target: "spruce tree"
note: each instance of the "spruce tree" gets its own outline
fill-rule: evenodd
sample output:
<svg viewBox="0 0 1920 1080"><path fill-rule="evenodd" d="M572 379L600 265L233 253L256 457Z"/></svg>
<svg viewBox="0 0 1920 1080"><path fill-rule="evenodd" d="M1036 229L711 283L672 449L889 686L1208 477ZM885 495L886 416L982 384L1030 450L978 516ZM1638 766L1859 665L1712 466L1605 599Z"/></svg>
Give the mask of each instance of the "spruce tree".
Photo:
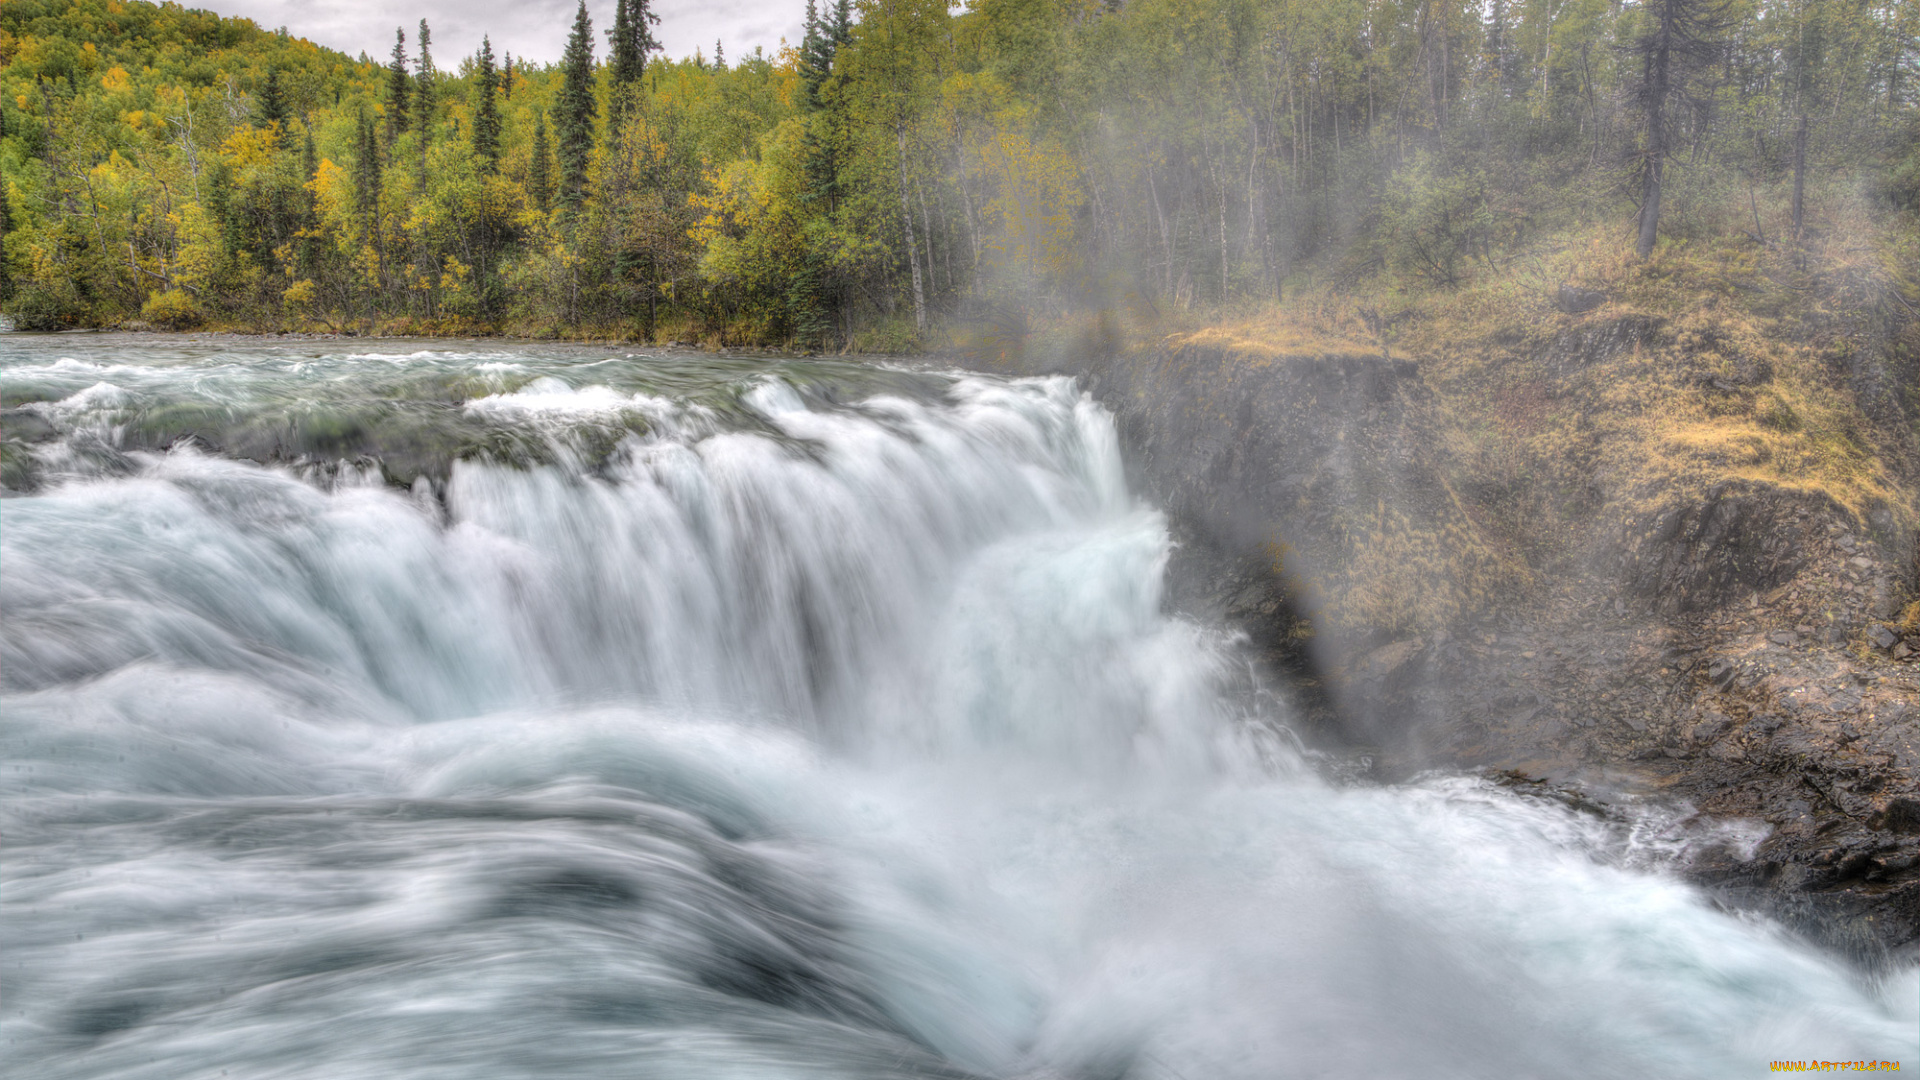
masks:
<svg viewBox="0 0 1920 1080"><path fill-rule="evenodd" d="M288 114L287 104L280 83L277 68L270 68L260 95L260 111L262 123L272 130L276 147L281 143Z"/></svg>
<svg viewBox="0 0 1920 1080"><path fill-rule="evenodd" d="M829 25L819 16L814 0L808 0L804 37L799 54L799 72L802 88L803 108L809 111L818 107L820 91L830 71L834 45Z"/></svg>
<svg viewBox="0 0 1920 1080"><path fill-rule="evenodd" d="M636 85L644 74L648 54L661 48L650 28L659 24L659 16L651 10L650 0L618 0L614 26L608 33L610 51L608 64L611 80L616 89Z"/></svg>
<svg viewBox="0 0 1920 1080"><path fill-rule="evenodd" d="M375 125L363 107L358 114L356 122L356 151L353 173L356 215L365 226L370 228L377 202L380 174L379 150L376 139Z"/></svg>
<svg viewBox="0 0 1920 1080"><path fill-rule="evenodd" d="M11 229L9 199L6 182L0 180L0 301L10 299L13 291L9 260L6 253L5 240ZM0 137L4 137L4 125L0 123Z"/></svg>
<svg viewBox="0 0 1920 1080"><path fill-rule="evenodd" d="M388 67L387 108L388 137L389 141L405 133L409 127L409 104L412 94L412 84L405 45L404 29L396 28L396 40Z"/></svg>
<svg viewBox="0 0 1920 1080"><path fill-rule="evenodd" d="M722 40L716 38L715 53L715 70L726 70Z"/></svg>
<svg viewBox="0 0 1920 1080"><path fill-rule="evenodd" d="M609 41L608 67L610 79L614 87L620 88L630 84L638 78L642 62L634 47L627 0L617 0L614 25L607 33Z"/></svg>
<svg viewBox="0 0 1920 1080"><path fill-rule="evenodd" d="M583 0L578 5L573 29L562 57L563 81L556 103L556 130L560 171L559 195L564 208L570 213L578 209L586 194L588 169L598 108L594 92L594 70L592 24Z"/></svg>
<svg viewBox="0 0 1920 1080"><path fill-rule="evenodd" d="M513 63L511 53L507 51L504 55L504 61L500 83L501 93L504 98L510 99L513 86Z"/></svg>
<svg viewBox="0 0 1920 1080"><path fill-rule="evenodd" d="M475 156L480 159L482 171L490 174L496 172L501 128L496 98L498 76L495 69L490 40L484 36L477 63L478 101L473 122L472 146Z"/></svg>
<svg viewBox="0 0 1920 1080"><path fill-rule="evenodd" d="M851 0L835 0L834 14L829 30L830 36L835 49L850 43L851 39L853 22L851 10Z"/></svg>
<svg viewBox="0 0 1920 1080"><path fill-rule="evenodd" d="M301 163L303 183L301 188L298 257L299 276L311 279L317 267L320 245L319 232L320 226L317 197L313 189L318 169L318 158L316 145L310 130L305 133L302 146Z"/></svg>
<svg viewBox="0 0 1920 1080"><path fill-rule="evenodd" d="M532 146L532 158L528 175L529 196L542 213L549 212L551 207L552 187L548 131L544 111L536 113L536 124Z"/></svg>
<svg viewBox="0 0 1920 1080"><path fill-rule="evenodd" d="M435 72L429 49L430 43L430 33L427 21L423 19L419 23L418 42L419 52L416 62L417 77L415 81L414 115L419 122L423 145L431 137L432 117L435 94Z"/></svg>

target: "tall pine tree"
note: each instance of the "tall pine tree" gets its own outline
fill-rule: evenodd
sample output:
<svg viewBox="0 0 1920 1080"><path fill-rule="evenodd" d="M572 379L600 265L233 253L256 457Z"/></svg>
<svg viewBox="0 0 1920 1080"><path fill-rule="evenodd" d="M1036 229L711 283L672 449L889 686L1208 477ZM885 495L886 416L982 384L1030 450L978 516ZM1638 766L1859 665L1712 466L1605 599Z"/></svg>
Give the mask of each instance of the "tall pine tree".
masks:
<svg viewBox="0 0 1920 1080"><path fill-rule="evenodd" d="M297 272L300 278L312 278L318 266L322 242L317 197L314 186L318 170L318 158L316 145L310 130L304 134L301 158L302 181L298 229Z"/></svg>
<svg viewBox="0 0 1920 1080"><path fill-rule="evenodd" d="M374 122L363 107L356 117L355 155L353 173L355 214L365 228L371 227L376 206L380 183L380 162Z"/></svg>
<svg viewBox="0 0 1920 1080"><path fill-rule="evenodd" d="M262 123L272 130L276 147L281 144L289 111L280 82L277 68L270 68L260 95L260 111Z"/></svg>
<svg viewBox="0 0 1920 1080"><path fill-rule="evenodd" d="M498 77L495 69L490 40L484 36L476 67L478 100L473 122L472 147L476 158L480 159L482 171L490 174L496 172L501 132L501 123L496 100Z"/></svg>
<svg viewBox="0 0 1920 1080"><path fill-rule="evenodd" d="M10 299L13 291L9 260L6 251L5 241L11 229L11 222L7 184L0 180L0 301ZM4 123L0 123L0 137L4 137Z"/></svg>
<svg viewBox="0 0 1920 1080"><path fill-rule="evenodd" d="M417 77L415 81L414 114L418 121L422 134L423 145L431 136L432 118L435 96L435 71L430 53L430 30L426 20L422 19L419 24L418 39L419 54L416 60Z"/></svg>
<svg viewBox="0 0 1920 1080"><path fill-rule="evenodd" d="M528 194L541 213L550 212L552 196L551 153L545 111L539 111L536 115L536 124L533 138L531 160L528 175Z"/></svg>
<svg viewBox="0 0 1920 1080"><path fill-rule="evenodd" d="M580 0L573 28L561 60L563 80L555 105L560 174L559 195L564 211L576 212L586 195L588 172L598 107L594 92L594 68L592 26L584 1Z"/></svg>
<svg viewBox="0 0 1920 1080"><path fill-rule="evenodd" d="M405 44L405 37L403 28L396 28L396 40L388 67L387 86L387 121L389 142L406 132L409 127L409 106L412 95L412 83Z"/></svg>
<svg viewBox="0 0 1920 1080"><path fill-rule="evenodd" d="M659 16L651 10L650 0L617 0L614 26L608 33L610 51L608 65L610 78L616 89L636 85L643 77L648 53L661 49L650 28L659 24Z"/></svg>
<svg viewBox="0 0 1920 1080"><path fill-rule="evenodd" d="M851 42L853 25L851 0L835 0L834 13L829 29L829 34L836 50Z"/></svg>
<svg viewBox="0 0 1920 1080"><path fill-rule="evenodd" d="M818 107L820 102L820 91L830 71L834 45L829 26L820 16L814 0L809 0L804 27L804 35L798 59L804 109L809 111Z"/></svg>

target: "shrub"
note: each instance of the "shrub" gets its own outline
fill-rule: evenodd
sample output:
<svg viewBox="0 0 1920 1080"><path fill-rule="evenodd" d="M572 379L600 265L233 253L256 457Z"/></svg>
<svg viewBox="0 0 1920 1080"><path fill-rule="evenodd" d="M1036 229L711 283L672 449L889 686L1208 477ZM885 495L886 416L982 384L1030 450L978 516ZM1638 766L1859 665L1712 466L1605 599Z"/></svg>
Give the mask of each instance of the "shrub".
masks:
<svg viewBox="0 0 1920 1080"><path fill-rule="evenodd" d="M202 314L191 296L179 289L169 289L150 296L142 307L142 319L162 329L173 330L189 329L199 325L203 320Z"/></svg>

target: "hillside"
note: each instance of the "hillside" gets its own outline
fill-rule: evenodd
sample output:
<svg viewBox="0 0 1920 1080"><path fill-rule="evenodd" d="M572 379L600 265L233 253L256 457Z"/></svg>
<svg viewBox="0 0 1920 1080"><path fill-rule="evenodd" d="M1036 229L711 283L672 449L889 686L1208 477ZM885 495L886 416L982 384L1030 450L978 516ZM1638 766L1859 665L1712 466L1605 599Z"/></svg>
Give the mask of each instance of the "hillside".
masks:
<svg viewBox="0 0 1920 1080"><path fill-rule="evenodd" d="M403 31L391 59L352 58L207 12L121 0L15 0L0 10L0 176L4 181L0 306L24 327L152 326L348 332L509 333L825 349L908 350L1026 332L1093 311L1145 311L1193 325L1357 300L1390 321L1399 299L1547 286L1676 245L1739 280L1754 246L1839 245L1873 288L1910 252L1920 194L1920 17L1912 5L1875 0L1678 0L1388 4L1359 0L977 0L958 11L924 0L863 0L810 8L806 38L774 56L664 58L650 32L648 0L588 11L551 32L570 46L562 64L533 66L508 56L435 57L426 23Z"/></svg>

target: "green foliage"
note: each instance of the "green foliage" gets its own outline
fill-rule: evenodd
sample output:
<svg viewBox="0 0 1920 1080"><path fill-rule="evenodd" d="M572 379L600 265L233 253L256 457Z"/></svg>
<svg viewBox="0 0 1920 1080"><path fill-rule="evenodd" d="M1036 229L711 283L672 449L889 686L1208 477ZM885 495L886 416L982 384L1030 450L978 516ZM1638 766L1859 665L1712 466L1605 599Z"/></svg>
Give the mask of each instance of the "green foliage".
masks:
<svg viewBox="0 0 1920 1080"><path fill-rule="evenodd" d="M1912 234L1920 199L1920 6L1875 0L1746 0L1719 10L1712 65L1691 58L1660 125L1647 123L1647 49L1660 11L1697 0L1453 0L1415 5L1356 0L978 0L836 0L806 5L803 41L773 56L658 57L651 0L616 0L603 73L582 3L559 65L494 64L490 42L456 74L436 70L424 21L411 57L401 30L385 63L356 60L210 12L132 0L6 0L0 25L0 306L27 328L203 319L211 325L638 336L840 349L924 343L954 321L1014 328L1089 306L1161 313L1270 304L1306 282L1465 292L1511 278L1547 235L1607 233L1629 252L1655 131L1664 155L1656 275L1668 250L1711 251L1735 291L1758 257L1862 228ZM1805 233L1789 225L1794 134L1808 123Z"/></svg>

